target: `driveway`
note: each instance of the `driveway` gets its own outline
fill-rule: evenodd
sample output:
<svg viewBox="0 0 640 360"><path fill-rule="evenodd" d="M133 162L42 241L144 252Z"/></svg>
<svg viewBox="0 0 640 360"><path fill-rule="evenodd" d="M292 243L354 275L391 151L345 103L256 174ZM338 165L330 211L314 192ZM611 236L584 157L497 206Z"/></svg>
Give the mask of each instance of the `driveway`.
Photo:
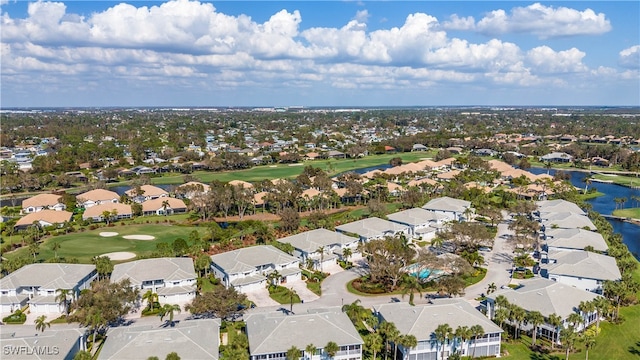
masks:
<svg viewBox="0 0 640 360"><path fill-rule="evenodd" d="M271 307L282 306L277 302L269 297L269 293L267 287L251 291L246 293L248 299L254 303L258 307Z"/></svg>
<svg viewBox="0 0 640 360"><path fill-rule="evenodd" d="M303 302L309 302L317 300L320 297L307 288L305 281L301 280L291 281L282 285L286 287L293 289L297 294Z"/></svg>
<svg viewBox="0 0 640 360"><path fill-rule="evenodd" d="M482 293L486 294L488 289L489 284L494 283L498 289L502 286L510 284L511 276L510 271L512 267L513 259L513 244L509 243L514 231L508 230L508 222L502 221L498 226L498 230L495 238L493 247L490 252L481 253L488 264L487 269L487 274L483 280L466 288L464 297L468 300L472 300L481 296ZM503 212L503 217L507 216Z"/></svg>

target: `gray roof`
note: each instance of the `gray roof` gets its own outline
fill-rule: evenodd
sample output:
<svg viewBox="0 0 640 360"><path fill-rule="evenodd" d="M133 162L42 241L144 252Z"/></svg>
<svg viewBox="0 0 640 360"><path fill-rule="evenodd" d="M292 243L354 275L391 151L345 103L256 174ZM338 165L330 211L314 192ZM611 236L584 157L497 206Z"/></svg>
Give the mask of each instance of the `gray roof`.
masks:
<svg viewBox="0 0 640 360"><path fill-rule="evenodd" d="M545 225L546 229L551 229L555 227L560 228L582 228L586 227L592 230L596 230L597 229L590 219L586 216L573 213L565 212L560 213L549 213L548 216L544 216L542 220L542 224Z"/></svg>
<svg viewBox="0 0 640 360"><path fill-rule="evenodd" d="M50 328L43 332L37 332L33 326L12 326L3 326L2 332L0 337L3 350L8 349L14 349L18 352L18 348L23 347L27 349L18 353L12 353L3 351L2 360L15 359L38 359L45 360L72 359L76 352L78 347L76 346L84 335L85 329L81 328L70 328L59 330L55 326Z"/></svg>
<svg viewBox="0 0 640 360"><path fill-rule="evenodd" d="M493 333L502 332L502 329L463 299L434 299L431 304L426 304L413 306L403 302L382 304L374 307L375 312L379 313L386 321L394 323L401 334L410 334L415 336L419 341L430 340L433 333L439 325L447 323L454 329L460 326L465 326L470 327L474 325L481 325L486 333Z"/></svg>
<svg viewBox="0 0 640 360"><path fill-rule="evenodd" d="M368 218L345 224L336 227L336 230L343 232L352 233L367 238L380 236L393 235L401 231L408 230L407 226L375 217Z"/></svg>
<svg viewBox="0 0 640 360"><path fill-rule="evenodd" d="M97 359L115 359L119 360L148 358L154 355L163 360L170 352L175 352L183 359L218 359L220 319L202 319L200 320L184 320L177 322L174 327L163 327L159 325L147 325L112 328L108 331L106 339Z"/></svg>
<svg viewBox="0 0 640 360"><path fill-rule="evenodd" d="M430 222L434 221L447 220L447 217L439 213L435 213L431 211L427 210L423 208L412 208L387 215L387 218L391 221L409 225L413 226L417 225L421 225Z"/></svg>
<svg viewBox="0 0 640 360"><path fill-rule="evenodd" d="M433 199L426 204L422 207L423 209L440 211L444 211L459 212L461 213L465 211L465 209L471 207L471 202L464 200L457 199L445 196L439 198Z"/></svg>
<svg viewBox="0 0 640 360"><path fill-rule="evenodd" d="M276 240L281 243L288 243L292 245L297 249L301 250L307 253L312 253L317 251L319 247L323 246L340 245L338 246L347 245L359 241L359 239L347 236L343 234L325 229L317 229L308 231Z"/></svg>
<svg viewBox="0 0 640 360"><path fill-rule="evenodd" d="M535 278L520 281L521 287L514 290L510 288L500 289L487 297L494 300L497 296L502 295L506 297L509 303L518 305L528 311L539 311L543 316L547 317L554 313L564 318L568 317L577 308L581 301L587 302L599 297L599 295L551 280L543 278Z"/></svg>
<svg viewBox="0 0 640 360"><path fill-rule="evenodd" d="M173 281L193 279L197 278L194 267L192 258L156 258L154 259L146 259L115 265L111 277L111 282L117 282L129 278L131 281L132 285L141 285L143 281L156 280Z"/></svg>
<svg viewBox="0 0 640 360"><path fill-rule="evenodd" d="M300 262L297 258L290 255L270 245L262 245L238 249L236 250L214 255L211 256L211 261L228 274L234 274L242 272L254 271L259 266L272 264L283 265L289 264L293 262Z"/></svg>
<svg viewBox="0 0 640 360"><path fill-rule="evenodd" d="M603 252L607 251L608 247L602 235L598 233L582 229L548 229L545 233L547 240L546 242L547 246L552 247L583 250L586 246L592 246L594 250Z"/></svg>
<svg viewBox="0 0 640 360"><path fill-rule="evenodd" d="M337 308L331 308L303 314L285 315L280 312L275 313L255 314L250 315L246 321L246 326L251 355L265 354L279 352L285 352L294 345L299 349L303 349L309 344L314 344L318 348L322 348L331 340L341 346L356 344L363 344L363 340L348 317Z"/></svg>
<svg viewBox="0 0 640 360"><path fill-rule="evenodd" d="M6 276L0 280L0 289L17 289L20 287L41 287L47 289L73 289L83 279L96 270L95 265L58 263L43 263L41 264L33 264L27 265Z"/></svg>
<svg viewBox="0 0 640 360"><path fill-rule="evenodd" d="M576 214L585 215L587 214L578 206L575 203L560 199L554 200L546 200L535 202L538 206L541 213L562 212L572 213Z"/></svg>
<svg viewBox="0 0 640 360"><path fill-rule="evenodd" d="M586 251L557 251L555 252L550 252L548 257L557 261L555 264L544 264L540 267L547 269L548 273L576 277L601 280L617 280L621 278L621 274L614 258L609 256Z"/></svg>

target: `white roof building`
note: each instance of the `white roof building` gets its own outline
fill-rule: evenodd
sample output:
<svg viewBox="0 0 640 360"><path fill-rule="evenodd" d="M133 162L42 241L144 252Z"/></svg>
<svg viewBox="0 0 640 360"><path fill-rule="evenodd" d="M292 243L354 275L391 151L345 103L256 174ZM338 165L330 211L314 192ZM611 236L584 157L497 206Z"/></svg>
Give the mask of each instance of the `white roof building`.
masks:
<svg viewBox="0 0 640 360"><path fill-rule="evenodd" d="M408 226L375 217L371 217L341 225L336 227L336 231L343 233L349 233L358 235L361 241L367 242L376 239L382 239L388 236L394 236L402 234L406 236L410 236L410 229Z"/></svg>

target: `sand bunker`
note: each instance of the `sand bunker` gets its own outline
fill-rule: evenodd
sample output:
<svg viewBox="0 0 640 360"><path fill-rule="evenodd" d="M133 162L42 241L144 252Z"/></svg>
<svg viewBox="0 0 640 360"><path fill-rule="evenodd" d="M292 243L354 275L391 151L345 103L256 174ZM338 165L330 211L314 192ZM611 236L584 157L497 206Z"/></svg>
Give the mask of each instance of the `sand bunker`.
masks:
<svg viewBox="0 0 640 360"><path fill-rule="evenodd" d="M155 238L154 236L148 235L127 235L122 237L125 239L132 240L154 240Z"/></svg>
<svg viewBox="0 0 640 360"><path fill-rule="evenodd" d="M111 260L118 261L131 259L136 257L136 254L131 252L114 252L110 253L107 253L100 256L105 256L110 258Z"/></svg>
<svg viewBox="0 0 640 360"><path fill-rule="evenodd" d="M116 232L101 232L98 234L102 237L113 237L118 235L118 233Z"/></svg>

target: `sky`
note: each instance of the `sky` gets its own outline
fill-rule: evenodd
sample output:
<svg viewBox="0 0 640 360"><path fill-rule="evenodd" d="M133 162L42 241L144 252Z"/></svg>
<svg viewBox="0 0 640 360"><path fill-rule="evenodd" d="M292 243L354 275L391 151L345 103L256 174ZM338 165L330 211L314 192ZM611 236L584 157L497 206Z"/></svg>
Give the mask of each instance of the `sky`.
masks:
<svg viewBox="0 0 640 360"><path fill-rule="evenodd" d="M565 2L483 1L198 1L183 0L157 1L28 1L0 0L0 108L33 107L183 106L217 107L228 106L470 106L475 105L640 106L640 1L569 1Z"/></svg>

